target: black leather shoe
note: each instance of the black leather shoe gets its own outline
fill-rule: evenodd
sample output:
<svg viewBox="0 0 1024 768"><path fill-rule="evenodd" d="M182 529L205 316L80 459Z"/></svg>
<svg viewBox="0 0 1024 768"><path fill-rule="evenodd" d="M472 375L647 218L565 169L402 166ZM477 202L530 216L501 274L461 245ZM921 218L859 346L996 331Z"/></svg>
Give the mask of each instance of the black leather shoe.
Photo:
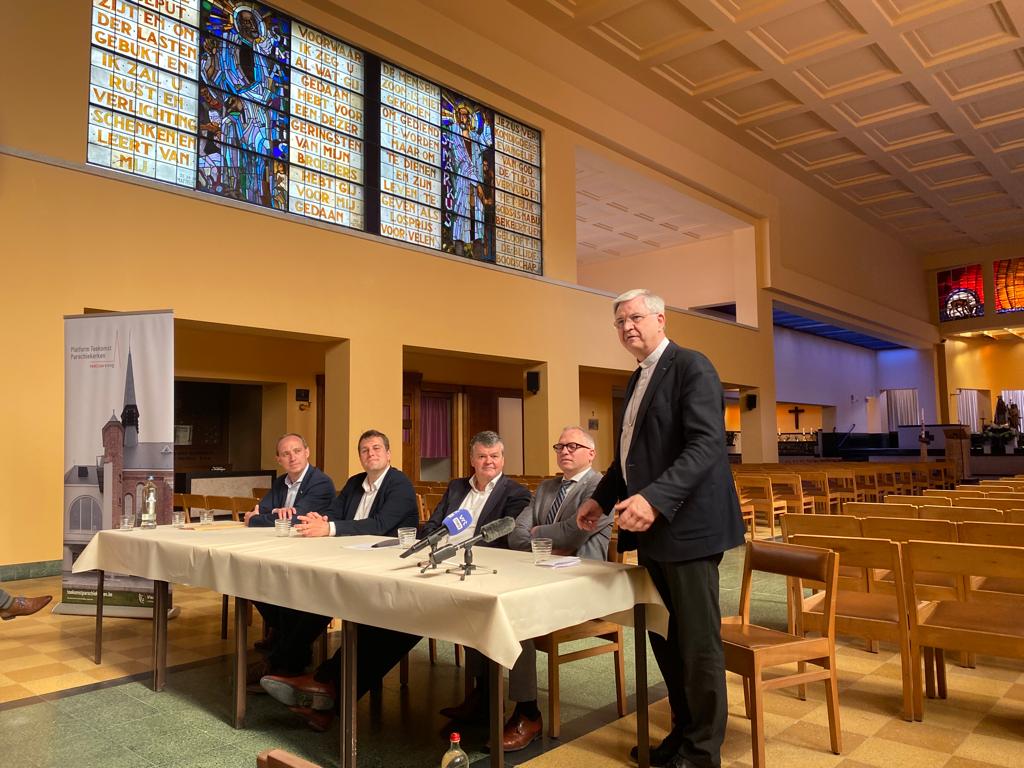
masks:
<svg viewBox="0 0 1024 768"><path fill-rule="evenodd" d="M452 720L463 722L474 722L486 719L489 712L489 703L486 696L481 694L479 688L475 688L460 705L440 709L440 714Z"/></svg>
<svg viewBox="0 0 1024 768"><path fill-rule="evenodd" d="M657 746L652 746L649 753L650 759L650 766L653 768L664 768L667 766L674 766L673 759L677 756L679 744L669 736ZM638 763L638 758L639 746L634 746L630 751L630 758L632 762Z"/></svg>

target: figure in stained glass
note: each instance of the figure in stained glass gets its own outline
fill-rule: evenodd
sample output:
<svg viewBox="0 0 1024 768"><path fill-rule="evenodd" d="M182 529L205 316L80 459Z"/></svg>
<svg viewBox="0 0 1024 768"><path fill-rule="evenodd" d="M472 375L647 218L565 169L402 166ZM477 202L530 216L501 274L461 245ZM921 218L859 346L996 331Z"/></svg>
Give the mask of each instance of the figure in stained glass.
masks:
<svg viewBox="0 0 1024 768"><path fill-rule="evenodd" d="M493 226L488 226L494 219L493 130L493 113L477 104L442 88L441 103L443 183L444 195L443 247L451 253L488 259L493 257Z"/></svg>
<svg viewBox="0 0 1024 768"><path fill-rule="evenodd" d="M939 314L941 321L955 320L984 315L984 290L982 273L980 263L937 272L937 284Z"/></svg>
<svg viewBox="0 0 1024 768"><path fill-rule="evenodd" d="M204 33L252 50L287 65L289 61L290 20L274 10L256 2L236 0L202 0L202 28Z"/></svg>

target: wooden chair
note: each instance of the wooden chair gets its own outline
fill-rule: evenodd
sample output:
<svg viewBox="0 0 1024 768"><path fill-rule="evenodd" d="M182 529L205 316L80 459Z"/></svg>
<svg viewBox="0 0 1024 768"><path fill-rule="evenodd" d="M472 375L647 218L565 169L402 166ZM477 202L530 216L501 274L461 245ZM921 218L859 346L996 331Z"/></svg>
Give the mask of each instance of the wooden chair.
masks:
<svg viewBox="0 0 1024 768"><path fill-rule="evenodd" d="M624 717L628 711L625 683L624 646L624 633L621 625L610 621L596 619L534 638L535 648L548 654L548 733L551 738L557 738L560 733L560 691L559 668L566 663L612 652L613 657L616 693L616 700L619 717ZM606 642L565 653L561 652L561 644L583 639L600 639ZM613 531L616 547L609 546L608 562L623 562L617 547L617 526Z"/></svg>
<svg viewBox="0 0 1024 768"><path fill-rule="evenodd" d="M1008 523L1024 524L1024 508L1019 508L1005 511L1005 522Z"/></svg>
<svg viewBox="0 0 1024 768"><path fill-rule="evenodd" d="M855 476L856 485L858 492L857 502L879 502L881 499L878 490L878 481L877 472L871 468L869 462L863 462L861 466L856 467L853 471Z"/></svg>
<svg viewBox="0 0 1024 768"><path fill-rule="evenodd" d="M842 568L861 572L862 576L859 584L854 580L838 578L835 605L835 634L863 637L873 645L880 641L893 642L900 650L903 691L903 719L910 722L916 718L913 703L913 680L910 649L908 615L905 603L905 589L899 544L885 539L806 535L795 535L790 542L795 544L833 550L839 557ZM823 607L823 592L805 598L801 620L803 631L822 631ZM893 594L881 594L869 591L869 583L865 574L874 569L890 571L893 575L895 589Z"/></svg>
<svg viewBox="0 0 1024 768"><path fill-rule="evenodd" d="M199 516L199 511L207 509L206 496L199 494L185 493L183 497L186 513L186 517L190 520L196 520Z"/></svg>
<svg viewBox="0 0 1024 768"><path fill-rule="evenodd" d="M416 493L418 512L418 521L421 526L428 521L431 515L431 511L426 502L424 495L421 493Z"/></svg>
<svg viewBox="0 0 1024 768"><path fill-rule="evenodd" d="M794 535L806 535L856 537L861 537L861 523L857 517L846 515L837 516L795 515L788 513L781 518L784 538L787 543Z"/></svg>
<svg viewBox="0 0 1024 768"><path fill-rule="evenodd" d="M741 513L744 523L749 523L750 537L753 540L756 536L756 514L754 506L749 496L741 488L734 478L734 486L739 504Z"/></svg>
<svg viewBox="0 0 1024 768"><path fill-rule="evenodd" d="M251 494L255 499L260 500L270 491L270 487L251 487Z"/></svg>
<svg viewBox="0 0 1024 768"><path fill-rule="evenodd" d="M245 515L255 507L259 503L251 497L232 497L234 519L239 521L244 520Z"/></svg>
<svg viewBox="0 0 1024 768"><path fill-rule="evenodd" d="M889 503L877 503L855 502L844 505L843 514L858 517L883 517L914 518L918 517L917 507L909 504Z"/></svg>
<svg viewBox="0 0 1024 768"><path fill-rule="evenodd" d="M922 656L924 648L958 650L968 655L980 653L996 656L1024 657L1024 595L973 590L963 586L980 578L1017 579L1024 570L1024 552L1023 548L955 543L912 541L903 546L908 606L910 611L910 640L914 679L915 712L923 715L922 678ZM922 603L915 575L922 571L943 573L961 585L956 597ZM937 654L938 664L943 663L941 654Z"/></svg>
<svg viewBox="0 0 1024 768"><path fill-rule="evenodd" d="M992 496L988 496L983 499L957 499L953 500L953 507L968 507L997 509L1003 511L1016 508L1021 506L1022 502L1017 500L993 498Z"/></svg>
<svg viewBox="0 0 1024 768"><path fill-rule="evenodd" d="M188 508L185 502L185 494L179 493L174 493L172 501L172 511L183 511L184 517L186 523L190 522Z"/></svg>
<svg viewBox="0 0 1024 768"><path fill-rule="evenodd" d="M802 482L800 476L794 473L774 473L770 475L774 496L778 499L785 501L787 514L814 514L814 500L804 494Z"/></svg>
<svg viewBox="0 0 1024 768"><path fill-rule="evenodd" d="M958 539L960 543L976 544L994 546L1008 546L1024 548L1024 525L1018 524L965 521L958 524ZM1024 573L1015 578L1006 578L993 576L977 577L971 581L970 589L986 592L1000 592L1024 595Z"/></svg>
<svg viewBox="0 0 1024 768"><path fill-rule="evenodd" d="M206 508L214 513L215 519L218 512L226 512L235 521L240 520L235 510L235 505L233 497L223 496L212 496L208 495L206 497Z"/></svg>
<svg viewBox="0 0 1024 768"><path fill-rule="evenodd" d="M813 501L816 514L838 514L840 510L839 499L833 495L829 487L828 478L826 472L802 471L800 473L805 495L809 496Z"/></svg>
<svg viewBox="0 0 1024 768"><path fill-rule="evenodd" d="M1000 510L991 508L954 506L950 507L940 506L921 506L918 510L920 519L947 520L954 522L974 521L979 522L1004 522L1004 513Z"/></svg>
<svg viewBox="0 0 1024 768"><path fill-rule="evenodd" d="M775 498L771 481L768 476L744 474L737 474L735 480L739 491L749 502L753 506L755 513L764 515L768 523L771 537L775 538L775 525L777 517L785 513L787 508L785 501Z"/></svg>
<svg viewBox="0 0 1024 768"><path fill-rule="evenodd" d="M830 492L837 500L840 514L844 505L849 502L862 501L858 494L855 475L853 471L848 469L836 469L830 468L825 471Z"/></svg>
<svg viewBox="0 0 1024 768"><path fill-rule="evenodd" d="M919 495L930 486L930 477L928 469L926 465L922 463L918 463L909 465L911 476L912 495Z"/></svg>
<svg viewBox="0 0 1024 768"><path fill-rule="evenodd" d="M963 498L980 499L985 498L985 493L976 490L970 491L926 489L923 494L924 497L933 497L931 496L945 497L951 499ZM930 501L926 501L921 503L930 503Z"/></svg>
<svg viewBox="0 0 1024 768"><path fill-rule="evenodd" d="M743 676L746 710L751 720L753 768L765 768L764 710L763 691L821 680L825 683L831 747L833 754L841 753L841 738L834 638L835 622L835 587L838 576L838 556L829 550L763 541L747 542L738 616L723 618L722 637L726 669ZM752 575L754 571L778 574L796 580L796 586L790 593L794 603L794 616L803 614L802 580L823 582L821 637L804 638L798 625L792 634L750 624ZM809 662L822 668L811 672L803 668L794 674L763 679L764 669L794 662Z"/></svg>
<svg viewBox="0 0 1024 768"><path fill-rule="evenodd" d="M957 542L957 533L955 524L947 520L937 519L909 519L869 517L861 520L862 535L867 538L886 539L900 543L904 543L912 539L928 541ZM931 573L921 572L916 575L921 581L919 591L925 595L925 599L942 599L949 596L956 587L955 581L942 573ZM895 590L893 573L885 571L875 571L871 585L871 591L886 594L893 594Z"/></svg>
<svg viewBox="0 0 1024 768"><path fill-rule="evenodd" d="M942 489L950 488L954 486L953 470L949 463L944 461L932 462L927 463L929 479L929 485L931 488Z"/></svg>

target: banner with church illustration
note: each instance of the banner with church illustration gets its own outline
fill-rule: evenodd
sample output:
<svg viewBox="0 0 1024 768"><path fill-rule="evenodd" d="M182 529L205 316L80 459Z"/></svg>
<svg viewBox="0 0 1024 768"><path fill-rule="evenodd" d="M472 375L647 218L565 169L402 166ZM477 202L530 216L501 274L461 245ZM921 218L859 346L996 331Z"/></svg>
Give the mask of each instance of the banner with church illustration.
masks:
<svg viewBox="0 0 1024 768"><path fill-rule="evenodd" d="M99 529L119 528L123 517L131 515L137 525L142 509L142 489L151 475L157 485L157 523L170 523L174 475L173 430L174 349L171 310L130 313L101 313L65 317L65 403L62 601L55 611L64 613L95 614L96 573L71 574L73 563ZM107 572L104 587L104 613L108 615L151 617L154 596L150 580Z"/></svg>

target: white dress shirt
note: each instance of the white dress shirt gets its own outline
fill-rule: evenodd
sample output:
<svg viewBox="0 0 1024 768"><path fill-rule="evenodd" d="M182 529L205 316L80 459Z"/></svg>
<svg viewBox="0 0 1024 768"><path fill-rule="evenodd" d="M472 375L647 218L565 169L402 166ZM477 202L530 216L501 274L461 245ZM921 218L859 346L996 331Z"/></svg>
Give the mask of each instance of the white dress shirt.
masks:
<svg viewBox="0 0 1024 768"><path fill-rule="evenodd" d="M297 479L293 483L289 478L287 474L285 475L284 482L287 488L286 498L283 507L288 508L294 507L297 496L302 482L309 469L310 464L307 464Z"/></svg>
<svg viewBox="0 0 1024 768"><path fill-rule="evenodd" d="M480 515L498 481L502 478L502 473L500 473L488 483L483 490L477 489L475 484L476 478L474 474L469 480L470 490L461 501L458 508L468 510L472 516L472 521L469 526L457 535L449 538L447 543L459 543L473 536L477 527Z"/></svg>
<svg viewBox="0 0 1024 768"><path fill-rule="evenodd" d="M623 423L620 438L620 460L623 479L627 480L627 457L632 441L634 428L639 409L645 393L656 366L669 342L666 336L652 353L640 362L640 373L629 401L626 405L623 416Z"/></svg>
<svg viewBox="0 0 1024 768"><path fill-rule="evenodd" d="M368 482L368 476L362 483L363 492L353 520L362 520L368 517L378 491L386 474L391 469L389 464L373 483ZM331 536L336 536L336 527L334 521L329 521L329 532Z"/></svg>

